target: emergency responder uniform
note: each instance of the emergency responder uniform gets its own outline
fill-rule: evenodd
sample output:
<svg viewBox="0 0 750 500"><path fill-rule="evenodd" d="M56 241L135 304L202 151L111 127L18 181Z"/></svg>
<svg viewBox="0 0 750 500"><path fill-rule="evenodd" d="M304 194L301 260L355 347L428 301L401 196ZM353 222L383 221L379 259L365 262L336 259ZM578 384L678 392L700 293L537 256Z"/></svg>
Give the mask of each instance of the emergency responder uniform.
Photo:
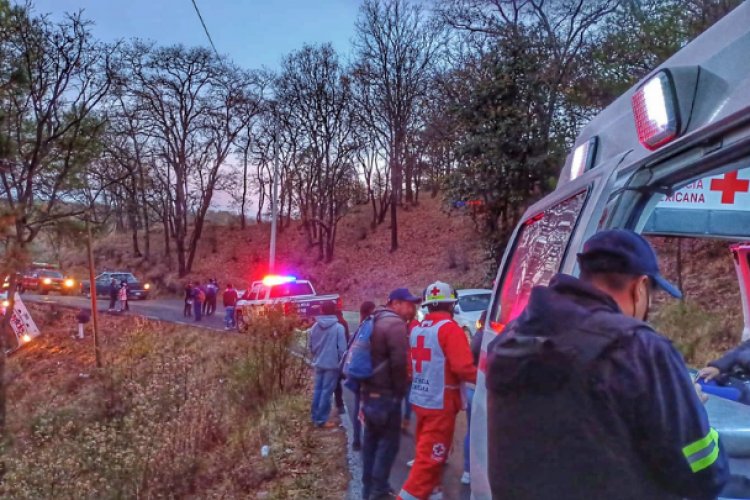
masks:
<svg viewBox="0 0 750 500"><path fill-rule="evenodd" d="M670 342L656 333L647 323L624 314L613 297L591 282L565 275L556 275L547 286L534 287L525 311L488 345L487 383L488 447L488 472L493 498L511 498L515 500L602 498L608 500L701 498L715 498L728 478L728 465L716 431L709 427L707 416L682 359ZM610 232L599 239L608 245L601 251L615 257L619 267L610 272L650 277L651 281L676 296L680 293L663 284L653 252L639 235ZM584 270L587 246L578 258Z"/></svg>
<svg viewBox="0 0 750 500"><path fill-rule="evenodd" d="M461 383L475 383L477 373L466 336L462 329L452 318L452 313L445 311L430 311L418 326L413 329L410 336L410 354L412 381L410 400L417 418L416 431L416 456L408 477L398 497L402 500L424 500L430 498L441 498L439 491L443 470L453 439L456 416L463 407L461 392ZM455 291L447 283L437 282L427 288L424 305L437 304L453 305L457 301Z"/></svg>

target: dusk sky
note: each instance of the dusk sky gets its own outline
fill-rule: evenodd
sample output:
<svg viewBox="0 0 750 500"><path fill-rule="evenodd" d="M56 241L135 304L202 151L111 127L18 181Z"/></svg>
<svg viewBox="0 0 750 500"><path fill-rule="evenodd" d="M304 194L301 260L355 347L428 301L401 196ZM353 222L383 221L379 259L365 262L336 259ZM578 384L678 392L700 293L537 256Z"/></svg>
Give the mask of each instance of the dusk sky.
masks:
<svg viewBox="0 0 750 500"><path fill-rule="evenodd" d="M196 0L218 51L227 55L242 68L251 69L262 67L277 68L283 55L301 47L305 43L319 43L330 42L346 58L350 50L350 41L354 34L354 25L360 1L355 0ZM95 23L93 31L97 37L105 41L134 37L151 40L164 45L177 44L210 46L190 0L34 0L35 10L40 13L51 13L54 17L83 9L85 17Z"/></svg>

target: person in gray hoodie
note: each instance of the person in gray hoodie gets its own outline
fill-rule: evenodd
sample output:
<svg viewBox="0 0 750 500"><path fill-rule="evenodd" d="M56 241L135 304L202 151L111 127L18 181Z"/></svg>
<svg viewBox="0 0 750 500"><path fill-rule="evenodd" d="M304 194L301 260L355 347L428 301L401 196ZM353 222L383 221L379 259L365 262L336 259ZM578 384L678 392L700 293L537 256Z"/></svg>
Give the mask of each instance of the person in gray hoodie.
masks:
<svg viewBox="0 0 750 500"><path fill-rule="evenodd" d="M313 365L315 369L314 389L311 413L313 424L318 427L335 427L333 423L328 421L331 410L331 402L339 377L339 363L345 353L347 347L344 327L339 323L336 315L335 304L327 303L322 306L322 315L317 317L315 323L310 331L310 349L313 359Z"/></svg>

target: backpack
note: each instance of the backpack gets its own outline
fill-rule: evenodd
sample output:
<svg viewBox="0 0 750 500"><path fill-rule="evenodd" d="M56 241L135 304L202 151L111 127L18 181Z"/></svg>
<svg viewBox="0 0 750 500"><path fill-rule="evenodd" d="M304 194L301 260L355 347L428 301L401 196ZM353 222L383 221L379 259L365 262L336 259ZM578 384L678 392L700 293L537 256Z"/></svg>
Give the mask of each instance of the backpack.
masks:
<svg viewBox="0 0 750 500"><path fill-rule="evenodd" d="M199 289L198 294L198 298L199 302L204 303L206 300L206 296L205 292L201 289Z"/></svg>
<svg viewBox="0 0 750 500"><path fill-rule="evenodd" d="M371 351L371 338L374 328L376 318L374 314L366 318L352 337L350 343L341 363L341 372L346 379L345 385L352 390L358 390L359 384L371 377L385 365L385 361L373 369Z"/></svg>

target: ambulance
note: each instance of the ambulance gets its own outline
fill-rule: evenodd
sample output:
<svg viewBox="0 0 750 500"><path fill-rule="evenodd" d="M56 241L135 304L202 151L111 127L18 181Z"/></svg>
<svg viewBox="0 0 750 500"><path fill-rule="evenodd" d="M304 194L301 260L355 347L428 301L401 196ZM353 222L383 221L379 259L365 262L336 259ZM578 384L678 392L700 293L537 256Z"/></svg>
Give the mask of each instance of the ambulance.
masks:
<svg viewBox="0 0 750 500"><path fill-rule="evenodd" d="M488 449L494 438L488 435L485 376L487 344L524 309L533 286L547 284L556 272L578 275L576 256L585 241L597 231L607 228L627 228L646 234L720 238L733 242L750 241L750 55L750 2L744 3L673 56L595 117L580 133L562 170L556 190L527 210L511 237L498 272L482 335L482 352L476 393L473 401L471 429L471 498L482 500L491 498L488 476ZM712 426L718 430L731 462L732 475L750 478L750 406L712 396L706 406ZM745 306L745 325L750 324Z"/></svg>

